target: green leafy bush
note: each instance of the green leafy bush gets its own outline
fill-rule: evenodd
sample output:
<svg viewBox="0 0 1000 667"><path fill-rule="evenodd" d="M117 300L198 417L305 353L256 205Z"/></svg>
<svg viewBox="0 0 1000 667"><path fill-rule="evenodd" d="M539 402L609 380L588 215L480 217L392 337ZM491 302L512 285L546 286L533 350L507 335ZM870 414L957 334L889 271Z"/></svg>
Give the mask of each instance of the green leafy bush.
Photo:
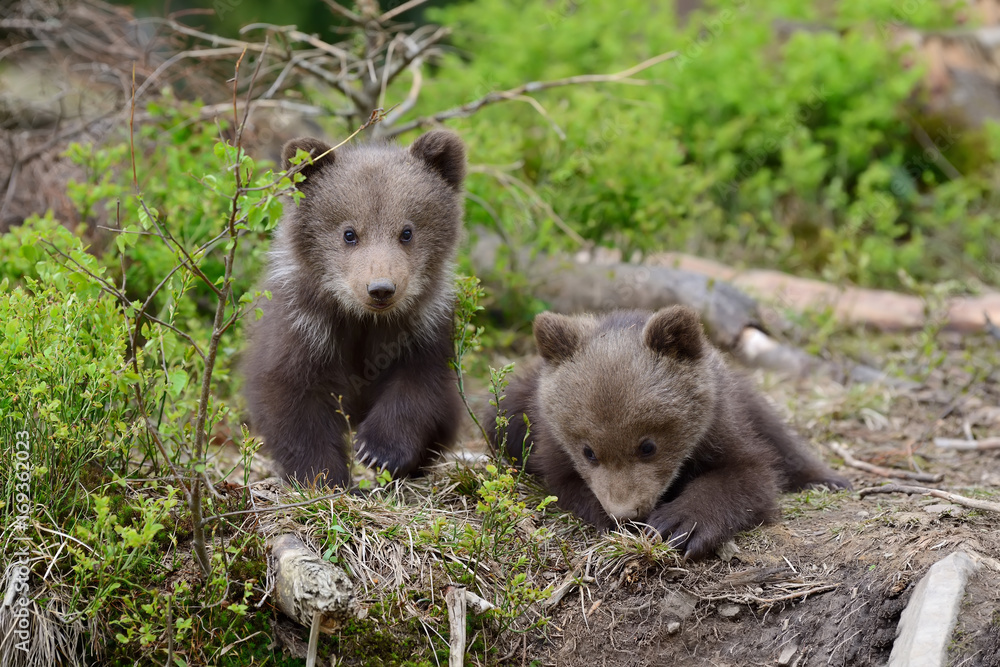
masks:
<svg viewBox="0 0 1000 667"><path fill-rule="evenodd" d="M98 223L108 207L116 212L114 243L100 255L88 253L77 236L48 216L31 220L0 237L2 282L0 345L1 410L4 441L31 443L23 466L19 447L1 449L5 559L20 562L36 620L54 626L61 657L70 662L98 657L110 665L120 656L166 654L167 637L194 645L171 653L176 664L227 664L217 651L258 632L245 626L246 603L261 577L234 573L243 554L251 551L262 569L260 537L252 531L215 549L211 535L221 527L210 516L231 508L222 495L206 493L203 480L213 473L206 460L207 441L230 413L230 370L238 343L235 326L253 299L249 275L235 272L236 264L251 265L258 249L240 250L240 239L266 235L280 212L279 195L288 191L292 180L258 169L251 158L225 141L209 140L212 129L170 135L174 141L153 143L155 129L145 128L137 138L137 147L154 147L137 155L137 171L149 185L149 194L132 194L127 144L70 148L69 156L85 168L86 183L70 183L69 193L85 222ZM161 590L158 585L193 549L201 566L202 580L185 577ZM81 643L71 629L104 617L112 628L89 626L90 642ZM213 323L201 312L214 311Z"/></svg>
<svg viewBox="0 0 1000 667"><path fill-rule="evenodd" d="M987 211L995 210L996 145L921 113L917 88L923 74L913 55L893 45L888 31L895 24L941 27L955 25L957 7L932 2L909 8L893 3L843 1L822 6L773 0L763 3L713 2L678 26L671 7L640 2L537 3L484 0L434 11L433 18L456 29L455 41L463 57L448 61L443 75L427 86L429 101L455 103L529 80L551 79L584 72L614 72L663 51L676 50L679 56L643 74L646 85L560 88L537 94L549 116L543 119L528 105L493 107L460 123L478 163L515 166L511 173L535 189L585 239L630 250L682 250L871 285L900 286L900 270L922 281L973 275L994 283L999 234ZM497 216L471 203L468 217L473 224L495 225L497 217L508 236L536 247L573 246L540 212L525 206L524 197L482 170L470 179L470 189L484 200L497 203ZM916 136L923 128L944 156L963 163L963 177L950 179ZM558 124L566 139L549 127Z"/></svg>
<svg viewBox="0 0 1000 667"><path fill-rule="evenodd" d="M45 508L50 520L59 521L83 495L86 483L115 472L123 475L128 460L132 417L128 404L129 373L125 363L125 321L113 300L100 294L95 287L52 261L31 263L27 258L47 257L40 241L23 243L16 254L7 255L11 263L25 262L22 268L38 278L27 278L25 285L12 288L7 277L0 282L0 357L3 361L0 376L0 443L0 473L3 477L5 513L11 509L21 467L17 466L14 433L25 432L30 446L26 463L31 473L31 502ZM58 236L69 254L95 269L97 262L68 231L44 218L36 227L62 230ZM17 231L26 242L36 225L29 223Z"/></svg>

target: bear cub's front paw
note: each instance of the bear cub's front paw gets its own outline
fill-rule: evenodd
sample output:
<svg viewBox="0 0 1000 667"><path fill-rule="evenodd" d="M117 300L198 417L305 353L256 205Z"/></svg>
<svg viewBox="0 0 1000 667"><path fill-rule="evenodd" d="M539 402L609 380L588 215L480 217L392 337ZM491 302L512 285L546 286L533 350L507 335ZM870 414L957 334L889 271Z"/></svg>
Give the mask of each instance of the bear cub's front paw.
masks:
<svg viewBox="0 0 1000 667"><path fill-rule="evenodd" d="M419 464L423 454L422 447L407 442L405 435L401 434L394 437L388 436L372 428L365 428L364 422L354 439L355 455L356 459L368 468L378 470L387 469L393 477L404 477L413 471Z"/></svg>
<svg viewBox="0 0 1000 667"><path fill-rule="evenodd" d="M663 541L679 551L685 558L697 559L708 555L727 539L732 536L723 526L717 525L704 513L693 511L682 503L675 501L658 506L649 517L646 522L649 527L659 533Z"/></svg>

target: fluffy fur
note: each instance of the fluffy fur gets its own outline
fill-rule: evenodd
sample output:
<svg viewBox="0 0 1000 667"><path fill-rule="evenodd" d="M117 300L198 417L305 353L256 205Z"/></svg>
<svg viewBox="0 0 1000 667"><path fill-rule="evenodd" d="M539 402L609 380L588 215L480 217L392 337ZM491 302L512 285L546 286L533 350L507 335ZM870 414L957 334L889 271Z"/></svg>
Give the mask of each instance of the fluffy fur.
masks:
<svg viewBox="0 0 1000 667"><path fill-rule="evenodd" d="M282 473L306 483L320 482L343 487L349 486L348 421L356 431L357 456L369 466L387 468L395 475L404 476L421 466L436 448L450 444L457 427L460 402L449 365L454 301L452 263L461 231L465 153L461 140L448 132L423 134L408 150L391 144L358 145L332 151L324 142L309 138L294 139L282 149L285 169L300 148L314 159L301 168L306 180L297 187L306 196L297 204L288 204L274 240L264 287L273 297L262 301L263 317L253 326L244 371L252 425Z"/></svg>
<svg viewBox="0 0 1000 667"><path fill-rule="evenodd" d="M672 307L656 312L618 312L604 317L540 314L533 324L540 357L514 378L501 405L511 420L506 432L493 433L494 443L505 443L507 456L541 478L560 505L593 524L606 529L625 521L643 522L692 558L704 556L737 533L777 517L777 492L815 486L847 488L851 485L807 452L747 380L729 369L704 335L697 313L685 307ZM523 415L530 420L530 434L526 434Z"/></svg>

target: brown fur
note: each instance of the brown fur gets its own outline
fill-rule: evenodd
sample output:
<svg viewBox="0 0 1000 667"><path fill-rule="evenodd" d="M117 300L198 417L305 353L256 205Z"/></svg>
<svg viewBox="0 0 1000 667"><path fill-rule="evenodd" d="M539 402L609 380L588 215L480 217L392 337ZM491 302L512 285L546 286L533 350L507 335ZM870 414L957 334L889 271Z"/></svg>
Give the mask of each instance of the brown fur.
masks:
<svg viewBox="0 0 1000 667"><path fill-rule="evenodd" d="M254 325L244 370L252 425L282 473L303 482L322 481L345 488L350 482L346 414L355 430L358 457L368 465L387 468L395 475L407 475L425 462L433 450L454 440L460 403L449 363L454 302L452 262L461 231L465 153L461 141L451 133L436 131L421 136L408 150L387 144L346 147L321 157L330 147L315 138L291 140L282 150L286 169L299 148L317 159L302 168L307 179L297 187L306 196L296 205L289 204L276 233L264 287L273 297L262 301L263 317Z"/></svg>
<svg viewBox="0 0 1000 667"><path fill-rule="evenodd" d="M683 550L687 557L703 557L735 534L777 517L777 492L821 485L849 489L850 483L827 468L804 449L748 380L729 369L705 336L695 311L673 306L657 312L618 312L601 318L544 313L535 318L534 331L541 358L512 381L502 406L511 420L506 432L494 433L494 444L506 438L506 454L540 477L562 506L598 527L611 528L616 522L633 521L644 523ZM523 414L530 420L530 434L526 435Z"/></svg>

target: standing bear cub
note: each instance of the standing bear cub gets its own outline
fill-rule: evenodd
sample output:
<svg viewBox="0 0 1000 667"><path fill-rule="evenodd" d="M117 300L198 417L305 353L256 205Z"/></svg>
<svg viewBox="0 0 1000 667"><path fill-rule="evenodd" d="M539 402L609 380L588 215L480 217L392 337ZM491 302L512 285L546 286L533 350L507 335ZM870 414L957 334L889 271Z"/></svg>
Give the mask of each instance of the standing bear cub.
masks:
<svg viewBox="0 0 1000 667"><path fill-rule="evenodd" d="M451 133L436 130L419 137L408 150L387 143L350 146L333 152L321 141L309 138L294 139L282 148L285 169L300 148L314 159L301 170L306 179L296 187L306 196L296 205L289 204L275 235L263 288L273 295L260 304L264 314L250 331L250 344L243 369L252 424L281 473L305 483L350 486L349 426L356 429L355 446L359 460L402 477L420 467L437 448L450 444L457 428L460 402L451 368L454 299L452 264L462 225L465 152L462 142Z"/></svg>
<svg viewBox="0 0 1000 667"><path fill-rule="evenodd" d="M621 311L602 317L541 314L534 320L534 334L541 359L512 381L502 407L510 416L506 432L493 431L494 444L505 444L507 456L541 478L547 490L557 497L559 505L598 527L608 528L625 521L643 522L691 558L705 556L735 534L776 518L778 492L822 485L850 489L850 483L813 458L799 443L748 380L730 370L704 334L696 312L678 305L655 313ZM530 422L530 432L525 428L524 415Z"/></svg>

